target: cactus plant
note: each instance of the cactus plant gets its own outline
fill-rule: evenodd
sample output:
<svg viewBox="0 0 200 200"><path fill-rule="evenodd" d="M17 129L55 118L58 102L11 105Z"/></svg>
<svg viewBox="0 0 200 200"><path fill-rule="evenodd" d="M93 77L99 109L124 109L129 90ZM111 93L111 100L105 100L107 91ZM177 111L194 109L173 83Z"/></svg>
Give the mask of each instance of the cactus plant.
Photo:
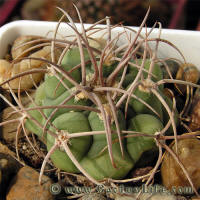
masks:
<svg viewBox="0 0 200 200"><path fill-rule="evenodd" d="M184 81L172 79L163 79L163 74L156 56L157 49L154 51L148 47L148 32L145 36L141 36L141 31L147 18L149 9L139 29L132 39L128 37L129 33L133 34L135 32L129 28L124 27L125 30L113 36L112 33L115 27L110 25L110 18L107 17L99 22L106 22L105 28L98 28L98 23L92 25L85 29L78 10L81 26L81 30L78 29L67 12L59 8L63 14L71 23L66 24L75 32L71 41L57 39L55 34L53 39L46 39L52 46L51 51L52 59L51 61L40 58L30 58L46 62L47 66L44 81L36 90L36 94L30 107L26 108L21 105L11 87L11 92L17 103L22 107L17 111L22 113L22 123L26 128L40 137L44 137L47 147L48 152L41 167L41 175L43 174L45 165L49 157L57 168L72 173L82 173L93 183L98 184L108 179L114 182L119 180L113 179L124 179L121 181L128 182L134 179L126 179L126 177L144 152L153 148L157 148L159 152L158 160L147 182L148 184L152 179L154 174L158 168L162 155L162 143L159 141L166 138L165 134L169 128L172 134L176 144L177 138L177 131L178 111L172 107L174 106L173 101L164 96L164 83L171 83L183 84L195 87L200 87L196 84ZM55 47L61 48L63 51L59 58L54 59L54 53ZM169 43L167 41L157 38L150 41ZM137 58L139 48L143 49L141 58ZM33 73L32 71L28 71L16 76L17 77ZM126 42L122 45L118 43L121 39ZM101 37L94 37L95 33L101 34ZM2 83L6 84L14 78L13 78ZM91 44L91 38L97 42ZM59 22L56 29L58 31ZM33 72L36 74L39 70Z"/></svg>

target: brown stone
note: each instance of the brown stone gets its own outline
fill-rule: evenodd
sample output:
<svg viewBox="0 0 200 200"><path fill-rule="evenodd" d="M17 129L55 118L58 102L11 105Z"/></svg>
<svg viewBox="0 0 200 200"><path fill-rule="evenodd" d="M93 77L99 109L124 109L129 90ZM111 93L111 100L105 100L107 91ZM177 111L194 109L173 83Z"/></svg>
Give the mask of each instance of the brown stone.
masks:
<svg viewBox="0 0 200 200"><path fill-rule="evenodd" d="M22 164L20 164L15 158L15 153L8 149L6 145L3 145L0 141L0 168L2 172L2 180L4 180L3 177L8 178L10 174L16 174L19 169L21 168Z"/></svg>
<svg viewBox="0 0 200 200"><path fill-rule="evenodd" d="M14 179L12 181L6 200L53 200L54 196L50 193L50 187L52 183L51 179L48 177L44 175L43 176L41 185L40 186L38 181L39 177L39 173L33 169L27 166L26 166L22 168L21 168Z"/></svg>
<svg viewBox="0 0 200 200"><path fill-rule="evenodd" d="M180 161L182 163L191 179L193 183L195 188L198 189L200 188L200 156L199 158L200 152L200 140L193 138L183 139L178 141L177 146L177 154ZM180 166L177 161L175 161L173 157L167 152L164 157L161 168L161 173L163 185L169 190L173 188L176 190L173 192L179 192L179 186L180 188L187 187L191 187L187 178L185 174ZM175 153L175 146L173 143L172 149Z"/></svg>
<svg viewBox="0 0 200 200"><path fill-rule="evenodd" d="M0 200L5 195L6 191L11 179L15 176L18 170L20 169L21 165L14 157L15 154L7 148L8 147L0 143L0 168L1 178L0 185Z"/></svg>
<svg viewBox="0 0 200 200"><path fill-rule="evenodd" d="M5 145L0 142L0 153L8 154L12 156L13 158L15 155L16 154L12 151Z"/></svg>
<svg viewBox="0 0 200 200"><path fill-rule="evenodd" d="M1 137L2 138L8 142L13 141L16 139L17 128L18 128L20 122L18 121L16 122L14 122L6 124L2 126ZM2 113L2 120L3 122L6 121L17 119L21 117L22 115L20 113L16 113L12 114L12 112L15 110L11 107L8 107L4 109ZM23 137L24 137L24 134L22 130L18 136L20 137L18 138ZM29 134L28 130L27 133L28 134Z"/></svg>

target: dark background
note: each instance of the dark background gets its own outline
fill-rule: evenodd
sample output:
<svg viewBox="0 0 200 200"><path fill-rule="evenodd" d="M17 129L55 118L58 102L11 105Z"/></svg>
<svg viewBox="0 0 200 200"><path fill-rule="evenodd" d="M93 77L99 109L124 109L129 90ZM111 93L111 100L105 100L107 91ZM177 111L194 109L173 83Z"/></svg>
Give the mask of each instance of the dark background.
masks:
<svg viewBox="0 0 200 200"><path fill-rule="evenodd" d="M60 7L67 11L71 15L75 22L79 22L78 21L77 15L72 5L72 2L76 4L79 9L84 22L87 23L93 23L102 18L106 16L111 16L113 24L121 22L125 25L138 26L141 22L149 6L151 7L151 12L147 22L147 26L152 26L155 21L160 21L165 29L166 28L185 29L190 30L197 30L200 17L200 0L0 0L0 26L11 21L16 20L24 19L35 20L54 21L58 20L62 13L56 9L56 5Z"/></svg>

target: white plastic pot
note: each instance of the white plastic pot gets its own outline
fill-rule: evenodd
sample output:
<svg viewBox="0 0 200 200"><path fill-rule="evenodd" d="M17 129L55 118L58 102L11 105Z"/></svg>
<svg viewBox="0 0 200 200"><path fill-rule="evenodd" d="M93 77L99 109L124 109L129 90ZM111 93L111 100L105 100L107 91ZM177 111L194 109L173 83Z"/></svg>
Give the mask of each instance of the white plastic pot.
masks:
<svg viewBox="0 0 200 200"><path fill-rule="evenodd" d="M12 43L17 36L24 35L39 35L43 36L47 35L51 38L56 27L57 23L55 22L34 21L20 20L22 21L17 21L9 23L5 25L0 28L0 59L4 56L8 48L8 45ZM200 32L198 31L175 30L169 29L162 29L161 38L168 40L172 43L181 51L185 58L187 62L190 62L196 65L200 70ZM159 43L159 57L171 57L175 58L182 59L178 52L174 49L168 45L163 43ZM68 36L66 35L74 34L74 32L66 23L62 23L59 29L59 33L63 36ZM150 38L158 37L158 29L154 29L150 36ZM111 33L116 34L124 30L123 28L117 27ZM138 27L130 27L136 30L138 30ZM80 24L76 24L79 30L80 28ZM86 28L90 26L89 24L85 24ZM145 32L145 28L142 31L143 35ZM102 25L101 27L106 27ZM134 38L134 32L133 35Z"/></svg>

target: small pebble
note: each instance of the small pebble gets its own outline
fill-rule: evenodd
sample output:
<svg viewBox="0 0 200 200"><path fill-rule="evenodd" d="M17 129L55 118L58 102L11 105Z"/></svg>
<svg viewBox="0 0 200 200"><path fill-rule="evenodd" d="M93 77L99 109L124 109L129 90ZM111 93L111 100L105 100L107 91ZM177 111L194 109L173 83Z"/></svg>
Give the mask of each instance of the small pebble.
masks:
<svg viewBox="0 0 200 200"><path fill-rule="evenodd" d="M52 183L51 179L48 177L44 175L43 176L41 185L40 186L38 180L39 176L39 173L30 167L26 166L21 168L14 179L13 179L8 192L6 200L53 200L54 196L50 193L50 187Z"/></svg>
<svg viewBox="0 0 200 200"><path fill-rule="evenodd" d="M4 139L6 142L10 142L15 141L16 137L17 129L19 125L20 121L16 121L18 122L14 122L6 124L2 126L2 130L0 134L0 138ZM3 123L4 121L14 120L20 118L22 115L19 113L10 114L15 110L11 107L8 107L4 109L1 114ZM19 139L21 137L24 137L24 134L22 130L18 135ZM28 134L29 134L28 130L27 133Z"/></svg>
<svg viewBox="0 0 200 200"><path fill-rule="evenodd" d="M28 148L26 147L28 146L24 145L22 146L23 150L26 150Z"/></svg>

